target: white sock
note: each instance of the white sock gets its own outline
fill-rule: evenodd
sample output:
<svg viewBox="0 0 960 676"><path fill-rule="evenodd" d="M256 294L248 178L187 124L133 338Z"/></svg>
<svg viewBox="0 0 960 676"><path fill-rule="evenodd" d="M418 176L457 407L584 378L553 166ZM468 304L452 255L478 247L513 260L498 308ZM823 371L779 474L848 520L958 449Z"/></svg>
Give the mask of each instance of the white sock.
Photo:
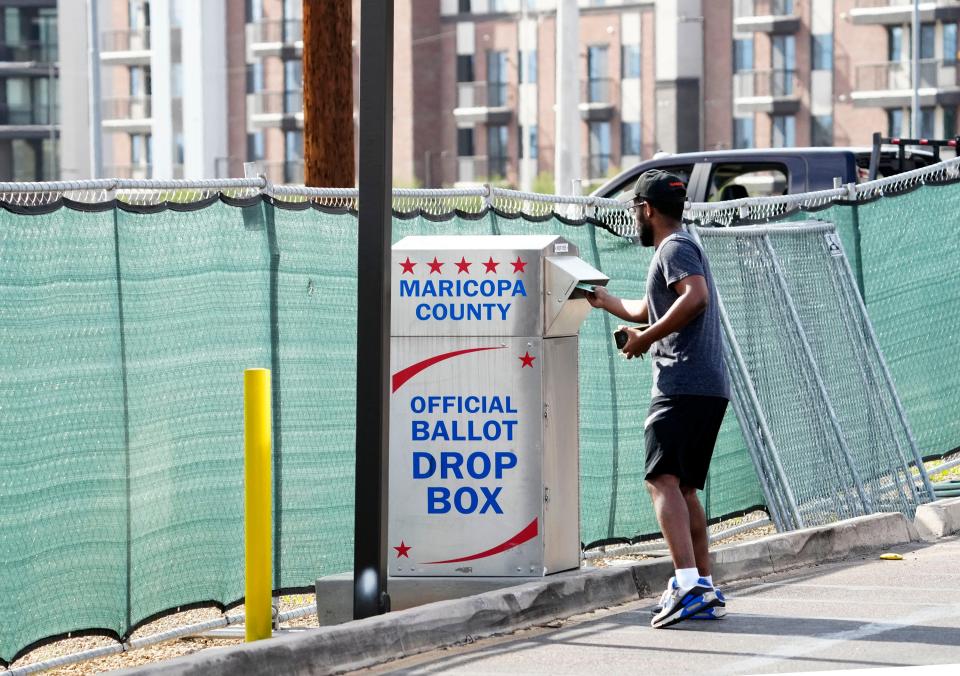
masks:
<svg viewBox="0 0 960 676"><path fill-rule="evenodd" d="M688 589L695 586L700 576L696 567L692 568L676 569L675 574L679 588L684 589Z"/></svg>
<svg viewBox="0 0 960 676"><path fill-rule="evenodd" d="M709 584L712 588L714 586L712 578L712 575L708 575L706 576L702 576Z"/></svg>

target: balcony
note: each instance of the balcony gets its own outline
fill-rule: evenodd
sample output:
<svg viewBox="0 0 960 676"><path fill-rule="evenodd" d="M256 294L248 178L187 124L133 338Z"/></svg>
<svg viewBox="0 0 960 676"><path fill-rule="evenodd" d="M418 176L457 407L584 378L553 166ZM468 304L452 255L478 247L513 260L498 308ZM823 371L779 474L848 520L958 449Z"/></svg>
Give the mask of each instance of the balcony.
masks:
<svg viewBox="0 0 960 676"><path fill-rule="evenodd" d="M291 91L264 91L248 95L247 100L248 126L253 129L278 128L285 130L303 129L303 90L293 90Z"/></svg>
<svg viewBox="0 0 960 676"><path fill-rule="evenodd" d="M108 178L141 179L147 179L152 178L152 166L149 164L129 164L125 165L109 165L103 167L103 177Z"/></svg>
<svg viewBox="0 0 960 676"><path fill-rule="evenodd" d="M132 133L148 133L152 131L151 106L151 100L149 96L134 96L130 97L117 97L104 99L101 104L101 115L104 129Z"/></svg>
<svg viewBox="0 0 960 676"><path fill-rule="evenodd" d="M459 82L457 86L457 105L454 111L454 115L459 123L474 123L503 124L509 123L514 105L515 92L504 82Z"/></svg>
<svg viewBox="0 0 960 676"><path fill-rule="evenodd" d="M578 106L581 118L587 121L607 121L612 118L614 110L613 95L615 81L609 78L600 78L581 81L580 102Z"/></svg>
<svg viewBox="0 0 960 676"><path fill-rule="evenodd" d="M860 65L855 69L855 89L851 95L854 104L860 106L873 106L892 107L909 105L912 93L911 70L910 61L904 62L899 61ZM960 102L960 80L958 76L958 63L932 59L922 59L919 65L919 93L921 105L955 105Z"/></svg>
<svg viewBox="0 0 960 676"><path fill-rule="evenodd" d="M54 64L58 61L58 44L36 41L23 41L18 43L0 43L0 60L4 65L21 64L31 64L35 65Z"/></svg>
<svg viewBox="0 0 960 676"><path fill-rule="evenodd" d="M257 58L273 56L288 60L301 58L303 51L303 31L302 20L298 19L288 20L264 20L247 24L246 29L246 39L248 47L250 60Z"/></svg>
<svg viewBox="0 0 960 676"><path fill-rule="evenodd" d="M848 18L853 24L866 25L900 25L910 23L912 19L912 0L856 0L856 6L849 11ZM919 7L920 18L921 22L960 20L960 0L921 0Z"/></svg>
<svg viewBox="0 0 960 676"><path fill-rule="evenodd" d="M734 19L735 32L759 32L771 34L792 34L798 31L801 23L800 18L795 12L793 0L754 0L752 12L746 11L741 7L744 3L738 3L738 12Z"/></svg>
<svg viewBox="0 0 960 676"><path fill-rule="evenodd" d="M733 75L735 113L741 115L752 112L763 112L775 114L793 114L799 110L799 90L796 72L792 70L766 70L762 71L741 71Z"/></svg>
<svg viewBox="0 0 960 676"><path fill-rule="evenodd" d="M101 48L100 57L102 63L116 65L150 65L150 34L148 29L107 30L101 33Z"/></svg>
<svg viewBox="0 0 960 676"><path fill-rule="evenodd" d="M26 104L4 103L0 102L0 125L9 126L43 126L47 127L58 122L58 109L55 105L52 109L48 104Z"/></svg>

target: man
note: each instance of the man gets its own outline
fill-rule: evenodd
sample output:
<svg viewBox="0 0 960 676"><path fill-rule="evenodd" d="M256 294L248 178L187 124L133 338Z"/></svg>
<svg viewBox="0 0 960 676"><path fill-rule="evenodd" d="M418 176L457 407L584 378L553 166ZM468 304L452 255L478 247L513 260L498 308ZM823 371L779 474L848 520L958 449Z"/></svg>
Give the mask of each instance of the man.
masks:
<svg viewBox="0 0 960 676"><path fill-rule="evenodd" d="M680 224L687 191L681 179L658 169L643 173L635 186L632 206L642 245L656 247L646 282L646 296L640 300L620 299L599 286L587 297L591 304L631 323L649 324L649 328L620 326L629 336L622 350L628 360L643 355L652 348L653 377L652 400L645 423L646 483L676 570L650 624L654 627L666 627L688 618L715 619L725 615L725 599L712 583L705 514L695 491L703 489L713 449L729 398L729 384L722 357L721 331L716 291L705 254Z"/></svg>

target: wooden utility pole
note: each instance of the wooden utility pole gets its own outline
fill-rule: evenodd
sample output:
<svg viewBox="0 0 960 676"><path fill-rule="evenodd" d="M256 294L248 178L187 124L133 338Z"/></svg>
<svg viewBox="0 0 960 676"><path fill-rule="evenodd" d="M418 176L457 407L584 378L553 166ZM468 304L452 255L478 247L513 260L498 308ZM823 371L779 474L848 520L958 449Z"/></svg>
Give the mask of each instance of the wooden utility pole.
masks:
<svg viewBox="0 0 960 676"><path fill-rule="evenodd" d="M305 185L309 186L353 188L355 182L353 98L352 0L303 0L303 88Z"/></svg>

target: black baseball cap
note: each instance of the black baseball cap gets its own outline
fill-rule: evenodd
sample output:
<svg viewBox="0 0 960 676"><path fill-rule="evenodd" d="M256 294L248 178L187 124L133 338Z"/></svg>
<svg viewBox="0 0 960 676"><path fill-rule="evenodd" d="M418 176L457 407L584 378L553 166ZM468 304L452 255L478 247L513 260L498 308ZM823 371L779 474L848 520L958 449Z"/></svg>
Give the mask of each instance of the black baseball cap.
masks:
<svg viewBox="0 0 960 676"><path fill-rule="evenodd" d="M683 209L687 198L685 182L676 175L657 169L645 171L639 178L634 189L634 199L649 202L654 208L670 210L670 207Z"/></svg>

